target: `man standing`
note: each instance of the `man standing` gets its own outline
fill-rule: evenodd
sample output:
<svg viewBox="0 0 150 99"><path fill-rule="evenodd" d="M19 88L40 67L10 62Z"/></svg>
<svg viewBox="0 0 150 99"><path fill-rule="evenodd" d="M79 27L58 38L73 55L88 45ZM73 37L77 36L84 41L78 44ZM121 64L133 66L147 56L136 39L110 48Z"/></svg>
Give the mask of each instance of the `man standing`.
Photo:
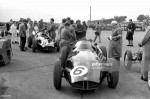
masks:
<svg viewBox="0 0 150 99"><path fill-rule="evenodd" d="M143 55L142 53L142 58L143 64L141 68L141 79L145 81L148 81L148 75L150 60L150 51L149 53L150 49L150 27L149 25L146 29L145 33L146 33L144 37L140 43L137 45L140 47L142 47L142 51Z"/></svg>
<svg viewBox="0 0 150 99"><path fill-rule="evenodd" d="M25 20L21 20L21 24L19 25L19 29L20 43L20 50L23 51L27 51L25 50L26 38L26 28L24 22L25 24Z"/></svg>
<svg viewBox="0 0 150 99"><path fill-rule="evenodd" d="M8 23L6 23L6 32L5 36L7 36L9 33L10 28L10 24Z"/></svg>
<svg viewBox="0 0 150 99"><path fill-rule="evenodd" d="M102 28L99 24L99 22L97 22L96 28L94 29L96 29L94 43L96 40L98 36L99 38L99 42L101 42L101 34Z"/></svg>
<svg viewBox="0 0 150 99"><path fill-rule="evenodd" d="M65 26L66 19L64 19L66 18L62 19L62 24L60 24L59 28L58 26L58 31L59 39L59 41L61 37L60 36L61 31Z"/></svg>
<svg viewBox="0 0 150 99"><path fill-rule="evenodd" d="M18 42L17 35L17 29L16 22L14 21L10 28L9 32L12 34L11 39L11 41L13 44Z"/></svg>
<svg viewBox="0 0 150 99"><path fill-rule="evenodd" d="M26 43L25 48L28 49L28 44L29 32L31 20L29 17L27 20L26 26L27 24L26 35Z"/></svg>
<svg viewBox="0 0 150 99"><path fill-rule="evenodd" d="M126 39L128 40L129 44L126 46L133 46L133 38L134 30L136 29L135 25L132 21L132 18L131 20L130 18L129 23L127 27L127 32Z"/></svg>
<svg viewBox="0 0 150 99"><path fill-rule="evenodd" d="M50 26L48 31L49 33L49 35L54 41L56 36L55 30L56 28L54 23L54 19L52 17L50 21Z"/></svg>
<svg viewBox="0 0 150 99"><path fill-rule="evenodd" d="M88 28L88 27L85 21L83 21L82 24L84 27L86 31Z"/></svg>
<svg viewBox="0 0 150 99"><path fill-rule="evenodd" d="M112 21L111 23L113 30L112 28L112 33L110 37L108 38L110 41L109 45L108 56L109 58L113 58L117 60L117 61L120 66L120 59L122 56L122 29L118 27L118 23L116 21Z"/></svg>
<svg viewBox="0 0 150 99"><path fill-rule="evenodd" d="M43 22L43 20L42 18L39 22L38 28L40 33L41 32L44 33L45 29L46 29Z"/></svg>
<svg viewBox="0 0 150 99"><path fill-rule="evenodd" d="M74 35L72 33L71 34L69 30L70 28L70 23L66 22L65 25L65 26L61 31L61 35L60 33L61 37L60 45L61 49L63 46L67 46L70 47L71 40L69 39L74 39Z"/></svg>
<svg viewBox="0 0 150 99"><path fill-rule="evenodd" d="M83 25L82 25L80 20L77 20L76 23L76 28L75 28L77 40L81 39L81 38L85 37L86 31Z"/></svg>

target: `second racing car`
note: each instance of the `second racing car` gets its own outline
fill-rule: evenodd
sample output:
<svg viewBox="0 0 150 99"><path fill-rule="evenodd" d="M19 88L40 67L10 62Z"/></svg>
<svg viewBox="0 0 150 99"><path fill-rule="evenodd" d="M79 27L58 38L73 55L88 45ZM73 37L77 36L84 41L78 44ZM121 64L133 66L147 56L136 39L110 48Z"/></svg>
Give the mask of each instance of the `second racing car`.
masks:
<svg viewBox="0 0 150 99"><path fill-rule="evenodd" d="M54 50L58 52L60 51L60 49L58 41L54 40L45 33L39 32L40 33L35 33L33 38L32 41L32 51L35 52L37 51L35 50L46 50L50 51Z"/></svg>

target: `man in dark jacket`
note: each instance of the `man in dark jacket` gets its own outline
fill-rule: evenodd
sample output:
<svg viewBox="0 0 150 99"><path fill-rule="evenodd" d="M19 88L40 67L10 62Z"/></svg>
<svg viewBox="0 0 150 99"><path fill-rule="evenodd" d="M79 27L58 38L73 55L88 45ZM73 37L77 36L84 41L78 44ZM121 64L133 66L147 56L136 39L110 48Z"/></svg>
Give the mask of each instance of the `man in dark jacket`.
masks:
<svg viewBox="0 0 150 99"><path fill-rule="evenodd" d="M21 24L19 25L19 29L20 43L20 49L21 51L25 51L24 47L25 49L26 39L26 33L25 20L21 20Z"/></svg>
<svg viewBox="0 0 150 99"><path fill-rule="evenodd" d="M76 23L76 27L75 28L77 40L78 40L86 36L85 33L86 35L86 30L83 25L82 25L80 20L77 20Z"/></svg>
<svg viewBox="0 0 150 99"><path fill-rule="evenodd" d="M8 23L6 23L6 35L5 33L6 37L9 33L10 28L10 24Z"/></svg>
<svg viewBox="0 0 150 99"><path fill-rule="evenodd" d="M132 21L132 18L131 20L130 18L129 23L127 27L127 32L126 39L128 40L129 44L126 46L133 46L133 38L134 30L136 29L135 25Z"/></svg>
<svg viewBox="0 0 150 99"><path fill-rule="evenodd" d="M71 41L75 39L75 35L74 34L70 32L70 24L71 23L67 22L64 24L65 26L61 31L60 35L61 35L60 47L63 48L61 47L66 46L70 47L70 43L73 42Z"/></svg>
<svg viewBox="0 0 150 99"><path fill-rule="evenodd" d="M53 40L55 40L56 34L55 32L56 28L54 23L54 19L52 17L50 20L49 31L48 29L49 35Z"/></svg>
<svg viewBox="0 0 150 99"><path fill-rule="evenodd" d="M46 29L46 26L45 28L43 20L42 18L39 22L38 28L40 33L41 31L43 34Z"/></svg>

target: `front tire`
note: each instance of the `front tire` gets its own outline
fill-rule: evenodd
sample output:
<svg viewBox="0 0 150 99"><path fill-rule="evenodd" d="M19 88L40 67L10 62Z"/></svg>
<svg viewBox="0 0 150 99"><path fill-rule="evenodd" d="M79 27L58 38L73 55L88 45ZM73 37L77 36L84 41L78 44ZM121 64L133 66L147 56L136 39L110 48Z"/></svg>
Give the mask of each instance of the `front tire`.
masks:
<svg viewBox="0 0 150 99"><path fill-rule="evenodd" d="M69 52L68 47L67 46L63 46L61 50L61 58L60 56L61 61L61 65L64 69L65 67L65 66Z"/></svg>
<svg viewBox="0 0 150 99"><path fill-rule="evenodd" d="M109 72L107 76L107 80L109 88L116 88L117 85L119 80L119 67L116 60L112 59L114 60L111 60L112 64L111 72Z"/></svg>
<svg viewBox="0 0 150 99"><path fill-rule="evenodd" d="M54 67L53 78L54 87L58 90L62 89L61 88L62 78L62 74L61 61L59 60L58 59L55 63Z"/></svg>

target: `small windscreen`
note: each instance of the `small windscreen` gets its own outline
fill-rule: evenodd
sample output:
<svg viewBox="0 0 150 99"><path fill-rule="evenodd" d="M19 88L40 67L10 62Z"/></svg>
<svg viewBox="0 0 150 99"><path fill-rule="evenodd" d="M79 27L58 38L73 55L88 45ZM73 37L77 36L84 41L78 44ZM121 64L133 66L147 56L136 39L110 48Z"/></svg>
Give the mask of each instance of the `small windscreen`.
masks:
<svg viewBox="0 0 150 99"><path fill-rule="evenodd" d="M88 50L86 49L92 50L92 47L89 41L81 41L76 44L76 49L81 50Z"/></svg>

